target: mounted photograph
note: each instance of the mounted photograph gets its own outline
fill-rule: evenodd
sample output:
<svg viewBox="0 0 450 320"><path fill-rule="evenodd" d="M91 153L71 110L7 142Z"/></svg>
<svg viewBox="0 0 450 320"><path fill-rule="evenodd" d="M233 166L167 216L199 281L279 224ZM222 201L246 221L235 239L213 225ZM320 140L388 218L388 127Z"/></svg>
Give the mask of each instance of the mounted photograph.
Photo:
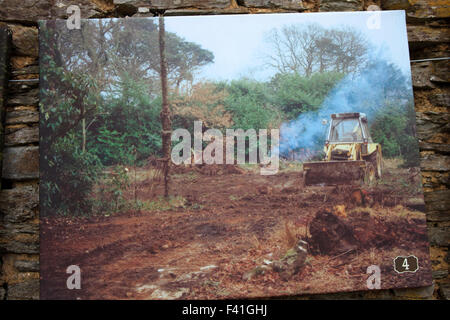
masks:
<svg viewBox="0 0 450 320"><path fill-rule="evenodd" d="M39 21L40 97L40 299L137 299L141 300L255 298L430 286L432 282L429 248L406 27L404 11L369 11L361 12L260 14L98 19L81 20L80 26L70 25L68 20Z"/></svg>

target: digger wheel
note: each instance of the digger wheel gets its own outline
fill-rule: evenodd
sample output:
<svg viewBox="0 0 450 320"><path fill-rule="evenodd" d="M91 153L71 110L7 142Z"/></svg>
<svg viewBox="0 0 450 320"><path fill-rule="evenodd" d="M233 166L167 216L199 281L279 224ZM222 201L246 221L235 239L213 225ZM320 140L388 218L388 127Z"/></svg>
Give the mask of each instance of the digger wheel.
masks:
<svg viewBox="0 0 450 320"><path fill-rule="evenodd" d="M375 177L378 179L380 179L382 175L382 166L381 157L378 151L378 150L374 152L368 157L368 162L371 163L375 171Z"/></svg>
<svg viewBox="0 0 450 320"><path fill-rule="evenodd" d="M376 177L376 171L374 166L372 162L367 162L366 168L365 169L364 184L369 185L370 185L375 181Z"/></svg>

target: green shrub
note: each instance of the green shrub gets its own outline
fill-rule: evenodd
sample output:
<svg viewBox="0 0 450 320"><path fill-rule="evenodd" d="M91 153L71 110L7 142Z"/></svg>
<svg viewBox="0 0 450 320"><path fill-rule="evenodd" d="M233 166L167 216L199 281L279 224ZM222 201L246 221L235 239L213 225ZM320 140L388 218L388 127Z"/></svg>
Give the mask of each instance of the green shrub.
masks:
<svg viewBox="0 0 450 320"><path fill-rule="evenodd" d="M40 193L41 197L41 213L44 215L61 214L80 215L85 215L90 213L92 208L92 200L91 195L93 187L102 170L102 166L97 156L91 154L86 152L82 152L72 144L70 139L60 139L60 140L52 146L52 152L43 155L43 160L40 165L41 177Z"/></svg>
<svg viewBox="0 0 450 320"><path fill-rule="evenodd" d="M106 173L103 178L101 183L99 184L98 189L96 196L97 201L95 207L95 211L102 214L107 213L108 215L114 212L124 209L128 208L128 203L124 197L124 193L130 185L130 180L127 173L128 169L122 165L118 165L113 168L112 173Z"/></svg>

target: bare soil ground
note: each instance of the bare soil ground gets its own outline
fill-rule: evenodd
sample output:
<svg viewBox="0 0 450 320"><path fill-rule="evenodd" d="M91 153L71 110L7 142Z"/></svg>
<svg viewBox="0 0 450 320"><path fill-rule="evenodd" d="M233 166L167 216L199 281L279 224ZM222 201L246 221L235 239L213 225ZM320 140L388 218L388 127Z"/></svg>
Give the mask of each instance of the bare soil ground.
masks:
<svg viewBox="0 0 450 320"><path fill-rule="evenodd" d="M381 288L430 285L429 253L424 213L416 209L421 209L420 192L414 170L387 168L382 181L376 185L360 189L337 187L315 187L301 188L301 172L288 166L275 176L262 176L255 170L204 174L186 171L172 175L171 193L183 200L164 207L154 207L137 211L117 212L110 215L84 218L41 217L41 299L206 299L273 296L336 291L366 290L367 267L376 263L381 269ZM292 245L292 238L313 242L309 227L317 212L323 209L328 210L354 229L354 234L358 241L357 247L338 254L334 252L322 252L312 245L303 268L288 279L282 279L279 273L267 268L251 277L244 277L250 271L281 259ZM392 267L395 256L412 254L418 256L420 269L415 273L396 273ZM81 290L68 290L66 286L67 275L66 268L70 265L78 265L81 269ZM155 197L140 182L137 197L143 201L154 201ZM155 190L159 195L163 189L160 184Z"/></svg>

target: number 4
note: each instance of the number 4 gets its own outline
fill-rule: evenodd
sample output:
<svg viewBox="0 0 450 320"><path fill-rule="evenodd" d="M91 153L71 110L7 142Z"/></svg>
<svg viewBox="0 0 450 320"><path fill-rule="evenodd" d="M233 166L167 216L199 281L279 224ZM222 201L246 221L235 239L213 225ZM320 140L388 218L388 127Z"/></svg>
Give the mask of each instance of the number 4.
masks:
<svg viewBox="0 0 450 320"><path fill-rule="evenodd" d="M408 258L405 258L403 263L402 266L403 268L404 266L405 270L409 270L409 265L407 259Z"/></svg>

